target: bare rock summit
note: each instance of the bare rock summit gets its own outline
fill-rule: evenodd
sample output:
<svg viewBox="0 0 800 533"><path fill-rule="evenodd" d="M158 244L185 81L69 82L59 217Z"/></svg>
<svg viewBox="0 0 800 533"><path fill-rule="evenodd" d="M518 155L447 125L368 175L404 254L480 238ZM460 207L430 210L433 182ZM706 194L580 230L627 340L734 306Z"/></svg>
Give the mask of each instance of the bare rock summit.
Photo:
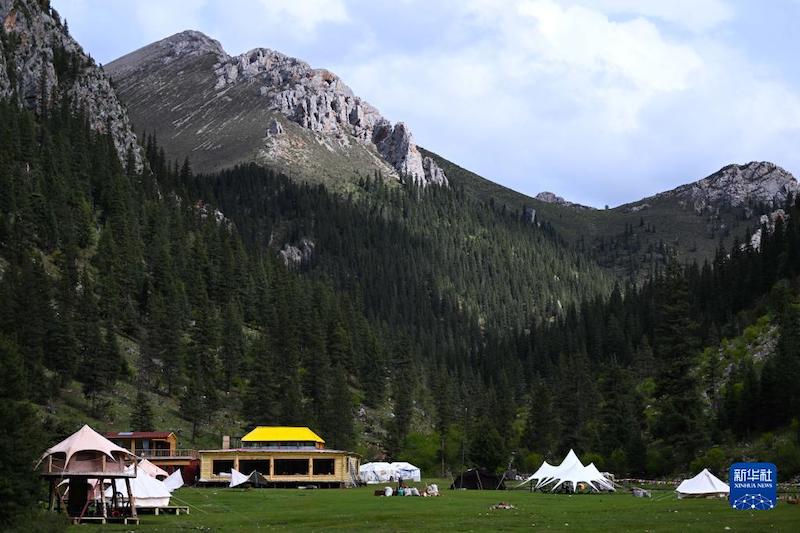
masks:
<svg viewBox="0 0 800 533"><path fill-rule="evenodd" d="M444 171L432 160L421 155L407 126L401 122L392 125L377 109L359 97L335 74L328 70L311 68L306 62L266 48L257 48L236 56L227 55L218 42L199 32L185 31L142 48L110 63L108 68L138 124L154 130L173 157L188 155L204 167L204 153L214 152L214 162L233 163L249 159L287 164L290 172L327 159L330 166L341 167L345 172L374 171L410 179L421 185L449 185ZM287 127L289 123L299 126L303 131ZM288 123L278 120L284 116Z"/></svg>

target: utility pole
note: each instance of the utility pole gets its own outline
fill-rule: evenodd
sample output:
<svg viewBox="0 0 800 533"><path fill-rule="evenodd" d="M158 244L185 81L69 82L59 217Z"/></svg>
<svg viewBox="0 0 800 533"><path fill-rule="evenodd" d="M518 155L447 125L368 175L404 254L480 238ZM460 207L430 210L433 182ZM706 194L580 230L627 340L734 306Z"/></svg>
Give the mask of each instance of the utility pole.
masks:
<svg viewBox="0 0 800 533"><path fill-rule="evenodd" d="M461 479L460 487L463 489L464 474L465 458L465 448L467 429L467 417L468 407L464 406L464 417L462 435L462 441L461 474L460 473Z"/></svg>

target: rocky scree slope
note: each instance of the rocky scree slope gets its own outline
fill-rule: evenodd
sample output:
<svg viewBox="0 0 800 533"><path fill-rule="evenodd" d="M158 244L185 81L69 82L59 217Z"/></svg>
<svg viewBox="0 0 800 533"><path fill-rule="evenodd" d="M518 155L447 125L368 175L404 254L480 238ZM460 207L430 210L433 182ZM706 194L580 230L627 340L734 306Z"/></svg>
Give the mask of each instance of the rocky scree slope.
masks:
<svg viewBox="0 0 800 533"><path fill-rule="evenodd" d="M229 56L218 42L199 32L185 31L137 50L112 62L107 67L138 126L154 132L171 157L189 156L199 170L217 170L244 161L270 162L297 177L312 179L318 174L333 180L349 175L371 176L376 172L395 178L407 177L422 185L448 185L447 177L434 160L421 154L407 126L401 122L393 125L372 106L360 98L335 74L325 69L314 69L304 62L269 49L258 48L237 56Z"/></svg>
<svg viewBox="0 0 800 533"><path fill-rule="evenodd" d="M2 26L0 45L0 97L16 99L19 104L38 112L55 101L55 97L68 96L75 108L85 110L91 128L102 133L110 133L120 158L124 162L130 149L138 171L143 161L125 109L118 99L107 75L69 34L66 26L54 9L42 7L41 3L28 0L0 0L0 19Z"/></svg>

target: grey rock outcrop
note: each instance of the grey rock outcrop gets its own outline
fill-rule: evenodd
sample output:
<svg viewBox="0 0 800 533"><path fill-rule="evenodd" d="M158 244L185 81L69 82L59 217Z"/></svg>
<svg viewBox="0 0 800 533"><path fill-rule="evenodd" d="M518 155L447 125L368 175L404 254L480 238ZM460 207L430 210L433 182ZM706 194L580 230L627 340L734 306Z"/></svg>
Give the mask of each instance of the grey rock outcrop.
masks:
<svg viewBox="0 0 800 533"><path fill-rule="evenodd" d="M575 203L568 201L552 192L546 191L538 193L535 197L535 199L547 203L561 205L578 209L593 210L594 208L580 204Z"/></svg>
<svg viewBox="0 0 800 533"><path fill-rule="evenodd" d="M379 114L378 110L357 96L337 75L326 69L313 69L305 62L266 48L258 48L234 57L220 55L221 61L214 71L217 76L216 89L223 90L232 85L248 80L258 80L260 95L270 101L271 107L306 129L319 133L333 135L343 142L348 142L347 134L362 142L372 142L377 147L378 151L401 175L406 176L423 185L434 184L447 186L447 179L442 169L431 159L425 165L408 128L402 121L393 125Z"/></svg>
<svg viewBox="0 0 800 533"><path fill-rule="evenodd" d="M287 243L280 252L280 254L286 266L300 265L309 261L313 255L315 244L312 240L303 237L296 246L291 244Z"/></svg>
<svg viewBox="0 0 800 533"><path fill-rule="evenodd" d="M49 103L58 95L69 96L75 108L85 110L91 128L101 133L110 133L121 161L125 162L129 148L133 150L136 167L140 169L142 164L141 154L125 110L119 101L105 73L69 34L56 11L52 9L43 9L39 2L31 0L0 0L0 12L7 43L14 41L13 47L5 45L0 56L0 96L15 96L20 105L38 111L42 109L43 101Z"/></svg>
<svg viewBox="0 0 800 533"><path fill-rule="evenodd" d="M211 106L220 107L229 104L229 99L258 98L267 111L279 113L294 123L320 136L320 144L346 146L356 143L371 146L399 175L409 177L421 185L448 185L447 179L442 169L432 160L424 162L407 126L402 123L393 125L380 114L378 110L360 98L335 74L325 69L313 69L305 62L266 48L258 48L237 56L227 55L218 42L197 31L185 31L138 50L111 63L108 68L116 80L142 79L175 61L176 74L190 72L199 80L201 75L197 70L202 69L213 77L213 87L208 87L203 109L199 113L211 117ZM279 135L285 126L271 120L260 127L267 137ZM184 121L177 120L179 128ZM145 74L136 73L137 69Z"/></svg>
<svg viewBox="0 0 800 533"><path fill-rule="evenodd" d="M786 170L770 162L752 162L744 165L733 164L726 166L713 174L697 182L685 185L658 195L656 197L672 196L678 198L681 204L692 209L699 214L713 212L722 207L746 208L755 204L765 204L770 210L783 206L789 194L798 194L798 181Z"/></svg>

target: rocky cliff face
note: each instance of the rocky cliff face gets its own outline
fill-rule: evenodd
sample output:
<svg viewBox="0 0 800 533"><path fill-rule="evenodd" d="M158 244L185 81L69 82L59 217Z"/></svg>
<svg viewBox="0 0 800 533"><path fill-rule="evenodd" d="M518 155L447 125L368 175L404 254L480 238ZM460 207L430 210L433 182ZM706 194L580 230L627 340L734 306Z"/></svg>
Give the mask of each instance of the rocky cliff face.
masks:
<svg viewBox="0 0 800 533"><path fill-rule="evenodd" d="M21 105L39 112L44 103L51 103L56 97L64 95L70 97L75 107L84 109L92 128L98 132L111 134L121 160L125 162L129 149L133 150L136 166L141 169L141 156L125 110L119 101L106 75L83 50L71 36L55 10L42 7L40 2L29 0L0 0L0 17L3 27L3 38L0 46L0 96L16 98Z"/></svg>
<svg viewBox="0 0 800 533"><path fill-rule="evenodd" d="M332 152L347 153L350 148L360 145L374 151L400 176L406 176L423 185L447 185L447 177L434 161L421 155L407 126L402 123L393 125L372 106L360 98L335 74L325 69L313 69L305 62L268 49L259 48L237 56L228 56L218 42L197 31L186 31L140 49L109 64L108 70L120 85L123 97L149 89L163 92L171 97L184 94L181 77L190 76L202 85L193 87L195 92L202 92L202 101L193 102L200 110L173 117L173 127L180 129L186 122L198 125L197 134L204 133L203 125L222 134L225 127L253 128L252 116L247 123L239 117L247 103L255 104L263 118L257 128L260 133L259 143L268 138L263 149L267 158L287 158L290 151L302 150L308 139L280 139L287 128L272 113L281 115L293 123L314 134L314 141ZM147 123L152 122L154 112L148 106L139 104L130 97L129 106ZM223 117L222 108L229 108L234 113ZM207 122L193 122L199 113ZM201 143L191 147L192 152L202 148ZM171 89L163 87L164 83L173 85ZM236 127L231 121L242 123Z"/></svg>
<svg viewBox="0 0 800 533"><path fill-rule="evenodd" d="M743 208L749 218L753 207L760 204L771 210L783 206L789 194L797 195L798 189L797 180L787 171L773 163L765 162L752 162L742 165L733 164L724 167L715 173L701 180L658 195L656 197L677 197L683 206L692 208L698 214L711 213L723 207Z"/></svg>

